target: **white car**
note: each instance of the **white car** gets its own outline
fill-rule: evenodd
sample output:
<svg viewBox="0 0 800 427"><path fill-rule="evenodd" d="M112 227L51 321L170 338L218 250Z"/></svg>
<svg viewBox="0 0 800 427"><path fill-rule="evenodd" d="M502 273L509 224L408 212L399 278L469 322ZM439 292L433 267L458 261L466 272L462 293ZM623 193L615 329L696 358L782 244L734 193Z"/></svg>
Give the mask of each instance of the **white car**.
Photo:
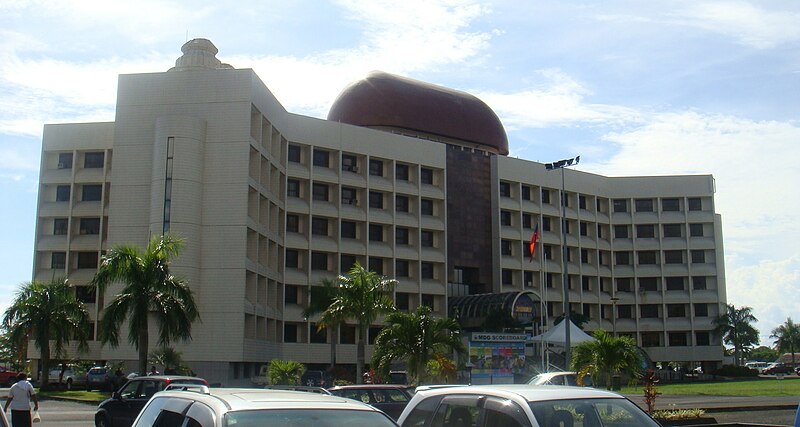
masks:
<svg viewBox="0 0 800 427"><path fill-rule="evenodd" d="M634 426L659 427L660 425L634 403L621 395L608 391L582 387L548 386L520 385L495 385L429 388L423 387L418 390L398 420L401 427L457 427L480 426L525 427L601 427L610 425L627 427Z"/></svg>
<svg viewBox="0 0 800 427"><path fill-rule="evenodd" d="M384 413L366 404L349 399L324 394L293 391L254 389L211 388L203 386L183 385L170 386L164 391L155 393L133 423L133 427L187 426L192 427L233 427L296 426L331 427L336 426L359 427L396 427L395 422Z"/></svg>
<svg viewBox="0 0 800 427"><path fill-rule="evenodd" d="M578 386L578 376L576 372L550 372L539 374L533 377L527 384L534 385L555 385ZM583 379L583 386L591 387L593 386L591 377L588 373Z"/></svg>

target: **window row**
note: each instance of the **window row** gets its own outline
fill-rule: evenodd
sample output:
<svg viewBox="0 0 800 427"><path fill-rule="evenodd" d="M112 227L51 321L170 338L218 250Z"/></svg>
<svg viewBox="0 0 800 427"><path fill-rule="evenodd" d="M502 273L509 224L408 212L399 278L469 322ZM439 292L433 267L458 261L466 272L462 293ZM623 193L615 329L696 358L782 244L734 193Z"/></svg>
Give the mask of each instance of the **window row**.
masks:
<svg viewBox="0 0 800 427"><path fill-rule="evenodd" d="M95 269L98 267L99 259L99 253L95 251L88 252L72 252L71 257L71 269ZM50 254L50 269L64 270L67 265L67 253L64 251L55 251Z"/></svg>
<svg viewBox="0 0 800 427"><path fill-rule="evenodd" d="M404 278L420 277L422 279L438 279L443 277L443 265L431 262L396 259L394 263L393 277ZM365 264L363 256L341 254L339 258L339 272L345 274L357 262L374 272L381 275L390 275L389 268L391 264L391 258L370 257ZM335 260L335 254L323 252L310 252L310 266L312 270L323 271L332 271L331 260ZM305 262L306 252L293 249L285 249L285 267L293 269L301 269ZM419 274L415 273L419 267Z"/></svg>
<svg viewBox="0 0 800 427"><path fill-rule="evenodd" d="M638 291L643 292L658 292L665 288L668 291L687 291L687 283L691 283L693 290L708 290L709 276L668 276L663 278L663 286L661 277L642 277L638 278L626 277L620 277L613 279L616 285L615 289L617 293ZM577 290L578 283L580 283L580 289L585 292L595 292L599 285L599 290L611 294L611 284L612 278L606 277L568 275L568 286L570 290ZM519 271L510 269L501 269L501 280L503 285L514 286L518 277ZM549 273L544 274L545 287L552 289L561 284L560 274ZM523 284L528 287L534 287L534 278L540 274L534 271L522 271ZM634 280L638 280L638 287L634 288Z"/></svg>
<svg viewBox="0 0 800 427"><path fill-rule="evenodd" d="M370 242L392 242L396 245L411 245L417 242L423 247L441 247L443 241L442 232L422 229L418 232L412 228L373 223L366 224L342 219L338 227L340 228L338 237L344 239L362 239L365 233ZM314 216L311 220L311 234L317 236L323 236L336 237L333 229L338 221L333 218ZM308 217L295 214L288 214L286 218L286 232L302 233L306 230ZM394 229L394 240L391 239L392 229Z"/></svg>
<svg viewBox="0 0 800 427"><path fill-rule="evenodd" d="M391 207L392 193L370 190L371 191L349 187L341 187L340 200L343 205L359 205L359 195L366 195L369 207L375 209L386 209L393 207L396 212L412 213L417 212L423 215L439 215L443 212L442 201L426 198L398 194L394 196L394 203ZM333 202L331 188L335 185L316 182L311 185L311 199L315 201ZM307 193L306 182L295 179L287 179L287 197L306 198Z"/></svg>
<svg viewBox="0 0 800 427"><path fill-rule="evenodd" d="M77 233L81 235L95 235L100 234L100 217L92 217L90 218L73 218L73 221L78 221L78 228ZM69 219L64 217L57 218L53 218L52 223L53 226L52 231L52 235L67 235L69 223Z"/></svg>
<svg viewBox="0 0 800 427"><path fill-rule="evenodd" d="M103 184L83 184L81 185L75 185L79 188L81 196L81 201L101 201L103 190ZM57 185L55 189L55 202L67 202L71 200L71 194L72 186L68 184L61 185Z"/></svg>
<svg viewBox="0 0 800 427"><path fill-rule="evenodd" d="M105 160L105 153L102 151L95 152L83 152L83 168L103 168ZM58 158L57 169L73 169L73 159L74 155L73 152L64 152L62 153L58 153Z"/></svg>
<svg viewBox="0 0 800 427"><path fill-rule="evenodd" d="M712 334L708 331L694 331L694 344L690 341L692 334L690 331L678 331L676 332L667 332L667 343L669 347L700 346L721 345L721 343L712 343ZM641 332L641 347L664 347L664 332Z"/></svg>
<svg viewBox="0 0 800 427"><path fill-rule="evenodd" d="M618 239L630 239L633 235L633 229L637 238L659 238L657 231L661 228L661 237L668 238L682 238L686 235L693 237L702 237L711 235L711 224L701 223L689 223L687 232L685 223L667 223L663 224L636 224L638 225L622 224L613 225L613 238ZM573 234L577 232L580 236L594 237L602 239L607 239L612 228L607 224L598 223L568 219L564 224L566 234ZM521 217L517 216L514 212L506 210L500 210L500 225L511 227L516 226L518 217L521 218L521 226L526 229L533 229L538 215L527 213L522 213ZM557 226L562 220L558 217L545 216L541 217L542 231L549 232L561 231Z"/></svg>

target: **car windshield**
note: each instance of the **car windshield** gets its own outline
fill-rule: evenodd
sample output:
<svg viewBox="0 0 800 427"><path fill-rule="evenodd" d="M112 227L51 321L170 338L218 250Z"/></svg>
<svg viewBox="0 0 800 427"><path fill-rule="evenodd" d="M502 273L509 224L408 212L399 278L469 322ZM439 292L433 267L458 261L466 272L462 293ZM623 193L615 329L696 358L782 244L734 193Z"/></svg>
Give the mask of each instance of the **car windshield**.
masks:
<svg viewBox="0 0 800 427"><path fill-rule="evenodd" d="M531 402L530 407L537 421L540 426L557 426L561 425L579 427L628 427L641 426L656 427L660 426L637 406L626 399L620 398L597 398L591 399L554 400L547 401Z"/></svg>
<svg viewBox="0 0 800 427"><path fill-rule="evenodd" d="M225 418L225 427L264 427L268 426L295 427L304 427L308 426L321 427L346 426L351 427L396 427L395 423L383 413L374 411L323 409L288 409L284 410L257 410L229 412Z"/></svg>

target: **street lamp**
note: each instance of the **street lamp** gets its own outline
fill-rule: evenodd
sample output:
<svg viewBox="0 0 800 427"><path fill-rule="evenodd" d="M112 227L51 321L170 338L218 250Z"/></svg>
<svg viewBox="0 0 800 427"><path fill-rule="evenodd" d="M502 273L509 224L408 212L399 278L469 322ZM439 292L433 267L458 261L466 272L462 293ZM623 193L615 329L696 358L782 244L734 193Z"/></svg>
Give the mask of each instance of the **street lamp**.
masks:
<svg viewBox="0 0 800 427"><path fill-rule="evenodd" d="M568 254L566 224L567 223L566 212L565 178L564 169L578 164L580 160L580 156L573 158L560 160L552 163L545 163L546 171L560 170L562 183L560 197L561 209L562 251L563 277L563 290L564 312L565 332L565 368L569 369L571 350L571 342L570 331L571 327L569 295L568 288L569 285L568 276L567 258Z"/></svg>
<svg viewBox="0 0 800 427"><path fill-rule="evenodd" d="M616 297L612 297L611 296L610 301L612 305L612 314L611 312L612 320L612 326L613 334L616 338L616 308L615 310L616 305L620 298Z"/></svg>

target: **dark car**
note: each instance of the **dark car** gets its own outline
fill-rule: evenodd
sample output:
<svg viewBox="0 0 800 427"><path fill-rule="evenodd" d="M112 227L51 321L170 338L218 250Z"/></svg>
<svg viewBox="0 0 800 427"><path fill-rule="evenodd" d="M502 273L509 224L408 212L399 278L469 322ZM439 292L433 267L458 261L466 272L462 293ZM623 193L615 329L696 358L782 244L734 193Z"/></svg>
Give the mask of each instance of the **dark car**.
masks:
<svg viewBox="0 0 800 427"><path fill-rule="evenodd" d="M783 374L789 374L794 373L794 369L787 364L783 363L773 363L762 371L762 374L770 375Z"/></svg>
<svg viewBox="0 0 800 427"><path fill-rule="evenodd" d="M147 402L156 392L164 390L168 384L195 384L208 386L208 382L203 378L184 376L165 376L147 376L137 377L129 380L118 390L112 393L112 397L99 404L95 417L95 427L130 427L137 416Z"/></svg>
<svg viewBox="0 0 800 427"><path fill-rule="evenodd" d="M411 394L407 386L387 384L366 384L362 385L356 385L338 386L327 389L333 395L352 399L367 403L397 420L403 410L407 405L411 398Z"/></svg>

